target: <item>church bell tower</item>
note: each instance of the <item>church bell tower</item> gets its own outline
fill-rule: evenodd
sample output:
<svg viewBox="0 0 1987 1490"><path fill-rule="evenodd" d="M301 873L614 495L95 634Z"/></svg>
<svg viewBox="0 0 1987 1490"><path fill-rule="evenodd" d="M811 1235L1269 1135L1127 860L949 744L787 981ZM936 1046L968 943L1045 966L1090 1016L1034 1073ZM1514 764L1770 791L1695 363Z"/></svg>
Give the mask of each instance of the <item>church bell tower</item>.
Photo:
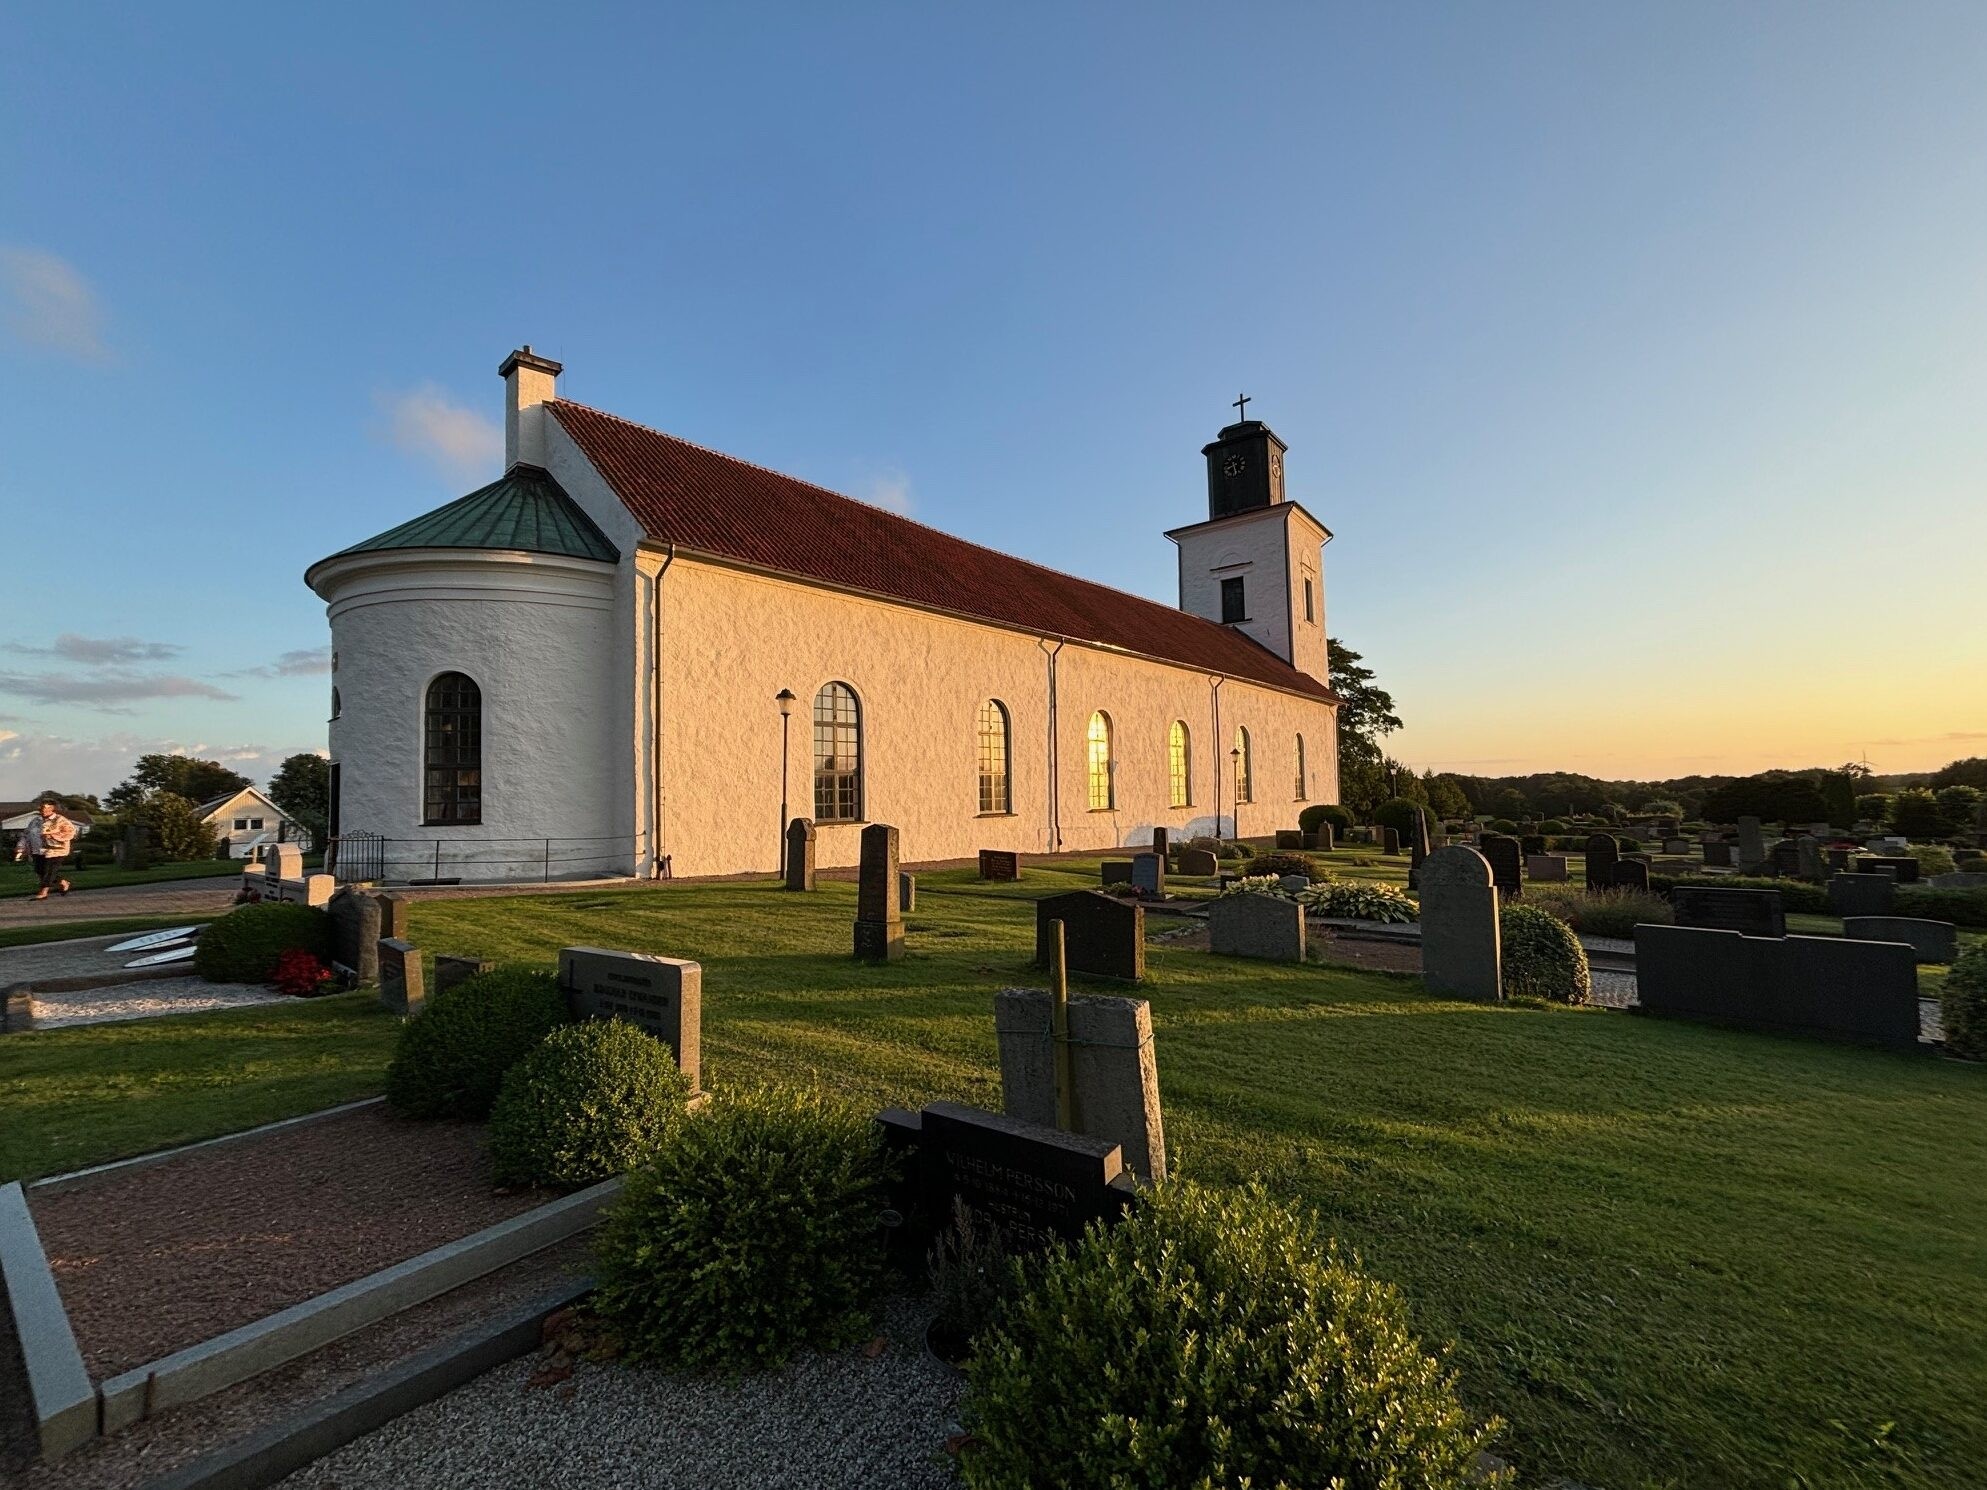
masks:
<svg viewBox="0 0 1987 1490"><path fill-rule="evenodd" d="M1324 682L1328 674L1321 550L1332 534L1300 505L1286 496L1284 458L1287 447L1264 422L1243 418L1225 427L1202 451L1207 466L1208 520L1166 533L1178 545L1180 609L1241 631L1298 669ZM1248 398L1239 398L1236 407L1245 414Z"/></svg>

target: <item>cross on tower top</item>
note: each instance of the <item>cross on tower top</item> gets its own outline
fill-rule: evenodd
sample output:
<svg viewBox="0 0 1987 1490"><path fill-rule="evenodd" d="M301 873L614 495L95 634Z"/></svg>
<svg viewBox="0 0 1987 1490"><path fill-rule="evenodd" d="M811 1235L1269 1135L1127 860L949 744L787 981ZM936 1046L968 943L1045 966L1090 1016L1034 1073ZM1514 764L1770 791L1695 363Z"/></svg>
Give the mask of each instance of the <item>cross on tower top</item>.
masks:
<svg viewBox="0 0 1987 1490"><path fill-rule="evenodd" d="M1252 400L1246 395L1240 395L1233 405L1238 409L1238 422L1246 420L1246 403Z"/></svg>

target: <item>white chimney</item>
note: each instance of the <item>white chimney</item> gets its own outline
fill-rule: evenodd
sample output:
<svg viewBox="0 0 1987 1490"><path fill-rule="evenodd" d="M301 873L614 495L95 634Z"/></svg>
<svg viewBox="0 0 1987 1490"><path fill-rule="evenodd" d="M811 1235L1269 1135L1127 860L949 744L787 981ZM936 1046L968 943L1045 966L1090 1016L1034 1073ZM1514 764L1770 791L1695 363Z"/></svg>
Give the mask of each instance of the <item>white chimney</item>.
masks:
<svg viewBox="0 0 1987 1490"><path fill-rule="evenodd" d="M556 397L556 378L563 369L561 363L536 355L528 343L505 358L498 371L506 382L506 471L520 463L543 467L547 458L543 411L537 406Z"/></svg>

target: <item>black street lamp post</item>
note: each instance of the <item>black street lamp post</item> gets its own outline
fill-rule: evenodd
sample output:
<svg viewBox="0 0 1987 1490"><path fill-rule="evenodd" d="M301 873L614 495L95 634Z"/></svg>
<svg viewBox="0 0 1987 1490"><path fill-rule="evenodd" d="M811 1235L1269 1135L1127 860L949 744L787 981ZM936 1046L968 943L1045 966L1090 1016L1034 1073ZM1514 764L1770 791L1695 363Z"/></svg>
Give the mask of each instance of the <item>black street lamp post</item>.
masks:
<svg viewBox="0 0 1987 1490"><path fill-rule="evenodd" d="M796 695L783 687L775 697L782 720L781 803L780 812L778 861L780 874L784 878L786 871L787 837L789 802L789 770L788 766L790 718Z"/></svg>

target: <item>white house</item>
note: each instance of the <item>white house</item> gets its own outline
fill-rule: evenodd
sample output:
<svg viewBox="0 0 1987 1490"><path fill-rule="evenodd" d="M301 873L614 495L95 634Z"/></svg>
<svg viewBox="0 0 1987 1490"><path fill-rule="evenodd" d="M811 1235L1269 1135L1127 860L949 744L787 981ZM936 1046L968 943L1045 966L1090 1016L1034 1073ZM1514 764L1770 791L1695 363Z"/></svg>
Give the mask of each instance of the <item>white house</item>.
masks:
<svg viewBox="0 0 1987 1490"><path fill-rule="evenodd" d="M228 858L251 859L266 846L279 842L307 843L310 835L306 829L278 807L260 789L248 787L200 804L195 809L200 818L214 830L218 845L225 845Z"/></svg>
<svg viewBox="0 0 1987 1490"><path fill-rule="evenodd" d="M560 366L524 348L504 360L507 470L489 486L312 565L305 580L327 604L332 634L331 821L345 869L383 878L702 874L776 870L787 818L812 817L821 865L853 865L865 821L894 823L907 862L966 857L983 848L1041 852L1140 845L1151 833L1257 835L1293 826L1303 805L1337 800L1336 699L1328 687L1321 524L1284 493L1283 444L1258 420L1230 424L1205 448L1209 515L1165 534L1178 546L1178 609L1075 578L555 395ZM357 866L357 834L383 862Z"/></svg>

